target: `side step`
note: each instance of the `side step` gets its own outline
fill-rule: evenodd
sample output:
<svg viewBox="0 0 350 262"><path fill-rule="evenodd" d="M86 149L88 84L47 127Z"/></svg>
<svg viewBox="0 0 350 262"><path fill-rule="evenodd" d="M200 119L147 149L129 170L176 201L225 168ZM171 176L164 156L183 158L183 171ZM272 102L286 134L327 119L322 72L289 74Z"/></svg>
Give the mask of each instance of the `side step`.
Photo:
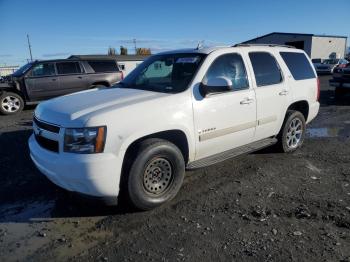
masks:
<svg viewBox="0 0 350 262"><path fill-rule="evenodd" d="M253 143L236 148L220 153L201 159L191 162L186 166L186 169L195 169L204 167L212 165L226 160L240 155L245 154L256 151L263 148L270 146L276 143L278 139L274 138L268 138Z"/></svg>

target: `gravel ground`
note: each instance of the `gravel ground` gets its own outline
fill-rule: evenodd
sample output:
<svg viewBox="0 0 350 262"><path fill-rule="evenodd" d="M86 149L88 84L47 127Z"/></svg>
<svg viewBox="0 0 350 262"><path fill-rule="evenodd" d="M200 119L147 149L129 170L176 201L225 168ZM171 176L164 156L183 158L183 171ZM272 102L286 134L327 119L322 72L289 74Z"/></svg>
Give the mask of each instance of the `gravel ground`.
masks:
<svg viewBox="0 0 350 262"><path fill-rule="evenodd" d="M187 172L183 187L177 197L167 205L148 212L134 212L122 205L115 207L106 207L93 202L80 199L55 186L36 170L29 158L27 140L31 133L31 120L33 108L29 108L19 115L10 117L0 116L0 261L60 261L64 260L87 261L233 261L350 261L350 97L338 101L334 100L334 90L328 86L328 77L324 75L321 79L322 88L321 97L322 106L318 116L308 127L308 135L303 147L293 154L279 154L267 149L195 171Z"/></svg>

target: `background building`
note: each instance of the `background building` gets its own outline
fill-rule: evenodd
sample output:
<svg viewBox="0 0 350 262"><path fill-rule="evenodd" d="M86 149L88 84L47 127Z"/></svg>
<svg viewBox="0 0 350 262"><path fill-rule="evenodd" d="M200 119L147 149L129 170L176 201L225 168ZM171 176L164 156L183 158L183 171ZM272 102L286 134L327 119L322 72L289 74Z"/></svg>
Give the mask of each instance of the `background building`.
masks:
<svg viewBox="0 0 350 262"><path fill-rule="evenodd" d="M67 58L72 59L83 59L87 60L92 59L97 60L102 59L100 60L107 59L111 59L116 60L120 68L123 72L124 76L125 76L138 66L141 63L149 56L141 55L73 55Z"/></svg>
<svg viewBox="0 0 350 262"><path fill-rule="evenodd" d="M11 74L19 68L19 66L0 66L0 76L4 76L9 75Z"/></svg>
<svg viewBox="0 0 350 262"><path fill-rule="evenodd" d="M312 34L288 33L273 32L269 34L265 35L243 42L247 44L249 43L268 44L278 44L294 46L297 48L302 49L309 55L311 59L318 58L324 59L331 58L344 58L347 50L347 36L318 35Z"/></svg>

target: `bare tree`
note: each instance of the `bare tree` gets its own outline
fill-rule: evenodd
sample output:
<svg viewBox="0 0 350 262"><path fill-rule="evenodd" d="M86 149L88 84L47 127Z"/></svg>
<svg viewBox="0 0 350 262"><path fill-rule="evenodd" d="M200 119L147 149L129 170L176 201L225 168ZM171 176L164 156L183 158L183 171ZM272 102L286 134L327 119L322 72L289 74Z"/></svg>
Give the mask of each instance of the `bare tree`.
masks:
<svg viewBox="0 0 350 262"><path fill-rule="evenodd" d="M112 56L116 55L116 51L115 48L111 47L109 47L108 50L108 55Z"/></svg>
<svg viewBox="0 0 350 262"><path fill-rule="evenodd" d="M126 47L122 46L120 46L120 55L128 55L128 51Z"/></svg>
<svg viewBox="0 0 350 262"><path fill-rule="evenodd" d="M151 49L149 48L137 48L136 50L136 54L139 55L151 55Z"/></svg>

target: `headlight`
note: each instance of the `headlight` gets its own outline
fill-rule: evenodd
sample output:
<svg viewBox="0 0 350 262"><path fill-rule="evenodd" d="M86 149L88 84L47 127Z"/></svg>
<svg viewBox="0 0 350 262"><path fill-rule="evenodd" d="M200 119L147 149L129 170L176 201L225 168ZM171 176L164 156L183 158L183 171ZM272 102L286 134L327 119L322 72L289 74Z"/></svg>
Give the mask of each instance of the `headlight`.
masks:
<svg viewBox="0 0 350 262"><path fill-rule="evenodd" d="M106 135L106 126L100 127L78 128L68 128L65 130L64 147L64 152L79 153L83 154L94 153L99 153L103 152L105 143Z"/></svg>

